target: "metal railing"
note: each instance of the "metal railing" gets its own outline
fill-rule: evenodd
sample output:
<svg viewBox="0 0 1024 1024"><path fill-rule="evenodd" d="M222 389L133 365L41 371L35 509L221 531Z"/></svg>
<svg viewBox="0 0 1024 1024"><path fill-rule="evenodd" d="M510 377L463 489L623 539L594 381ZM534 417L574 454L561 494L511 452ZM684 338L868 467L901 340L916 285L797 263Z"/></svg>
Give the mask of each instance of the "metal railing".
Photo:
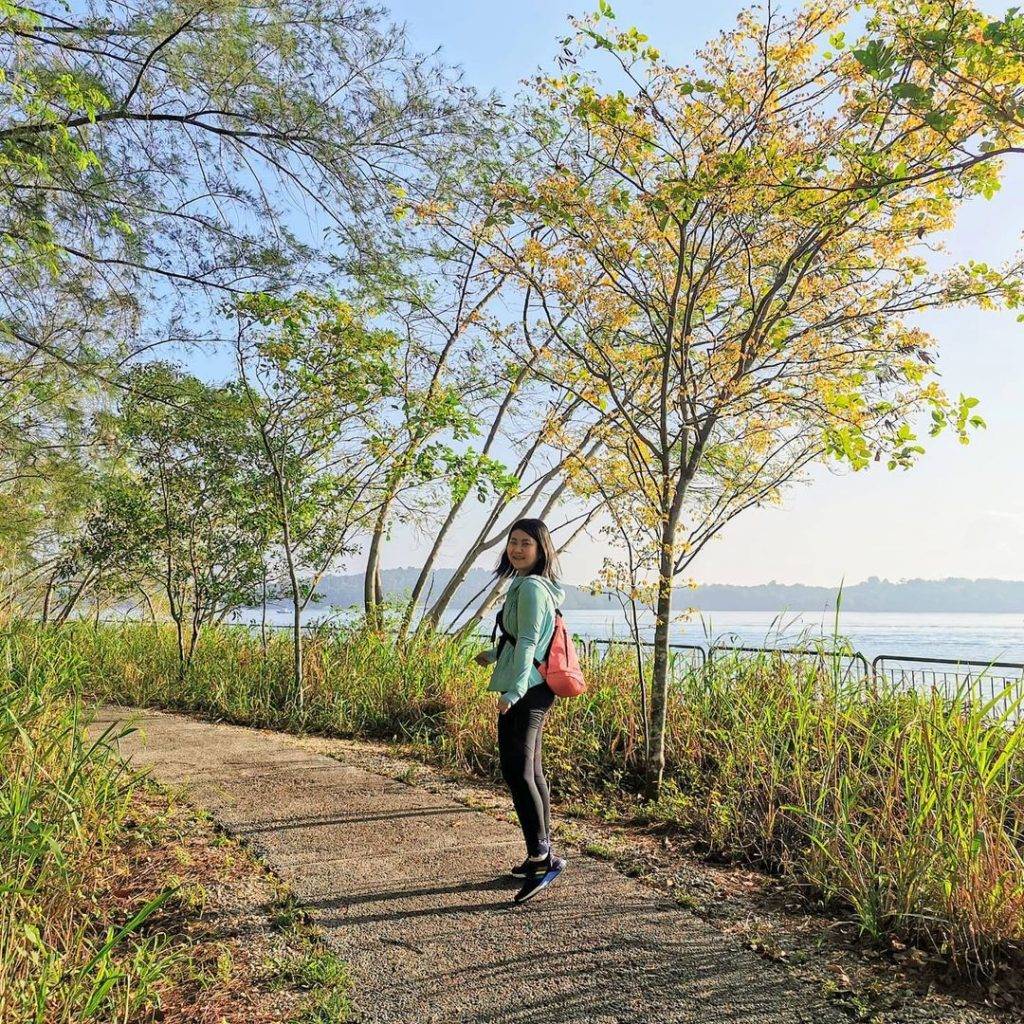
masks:
<svg viewBox="0 0 1024 1024"><path fill-rule="evenodd" d="M998 717L1020 718L1020 704L1024 695L1024 663L968 659L930 658L893 654L881 654L872 659L870 677L873 682L884 681L897 687L938 693L945 698L961 697L968 701L990 707L990 713Z"/></svg>
<svg viewBox="0 0 1024 1024"><path fill-rule="evenodd" d="M708 656L706 650L700 645L677 643L669 643L669 653L677 658L688 658L698 660L701 668L706 665ZM593 660L596 647L605 646L610 650L614 646L635 647L637 642L631 639L629 640L613 638L581 638L587 657ZM643 648L654 648L653 641L640 640L639 645Z"/></svg>
<svg viewBox="0 0 1024 1024"><path fill-rule="evenodd" d="M670 672L673 677L681 671L707 671L714 663L715 655L748 656L776 655L784 659L813 659L825 666L831 661L843 666L842 680L846 682L862 680L867 685L886 683L894 687L937 693L948 699L959 698L989 706L989 712L997 716L1024 717L1024 662L988 661L969 658L936 658L897 653L879 654L870 661L857 650L804 647L763 647L715 643L707 644L669 643ZM575 636L587 660L601 659L616 647L635 647L637 642L632 639ZM303 623L303 631L331 628L332 623ZM267 629L290 630L291 624L268 623ZM224 623L259 630L261 623ZM489 643L489 633L477 633L470 638ZM652 640L639 640L640 648L648 650L655 646ZM120 620L101 620L105 624L117 624Z"/></svg>
<svg viewBox="0 0 1024 1024"><path fill-rule="evenodd" d="M691 644L670 644L670 652L683 652L691 661L689 668L707 672L714 664L716 655L760 657L766 655L774 655L786 660L813 660L825 667L831 663L842 669L840 680L845 683L862 683L869 687L884 683L896 688L936 693L945 699L959 699L987 708L988 715L1016 720L1024 717L1024 662L988 661L966 658L938 658L892 653L878 655L871 662L857 650L804 647L763 647L714 643L706 646ZM579 638L586 654L591 659L600 646L634 646L634 640ZM653 648L652 641L639 641L642 648Z"/></svg>
<svg viewBox="0 0 1024 1024"><path fill-rule="evenodd" d="M785 659L807 660L812 659L822 664L832 662L837 666L844 666L842 680L847 682L856 668L861 668L863 678L869 675L869 666L866 657L859 652L850 650L831 650L824 648L810 648L762 647L714 644L709 647L708 661L712 661L717 652L740 654L773 654Z"/></svg>

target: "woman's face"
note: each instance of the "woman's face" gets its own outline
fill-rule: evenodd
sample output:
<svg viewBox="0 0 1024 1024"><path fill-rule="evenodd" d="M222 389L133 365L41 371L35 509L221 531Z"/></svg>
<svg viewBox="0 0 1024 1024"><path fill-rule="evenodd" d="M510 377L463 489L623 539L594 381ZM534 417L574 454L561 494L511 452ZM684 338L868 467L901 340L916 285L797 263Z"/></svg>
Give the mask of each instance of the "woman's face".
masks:
<svg viewBox="0 0 1024 1024"><path fill-rule="evenodd" d="M538 543L528 534L518 529L512 531L507 542L506 553L514 569L519 573L529 573L538 560L539 552Z"/></svg>

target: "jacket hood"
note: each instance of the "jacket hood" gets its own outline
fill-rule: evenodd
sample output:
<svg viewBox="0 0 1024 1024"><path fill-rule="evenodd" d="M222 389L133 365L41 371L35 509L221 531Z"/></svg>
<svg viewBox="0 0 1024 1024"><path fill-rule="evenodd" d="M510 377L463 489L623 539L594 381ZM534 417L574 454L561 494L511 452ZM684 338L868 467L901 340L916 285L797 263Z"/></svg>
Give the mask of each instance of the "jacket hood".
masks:
<svg viewBox="0 0 1024 1024"><path fill-rule="evenodd" d="M516 577L512 582L510 586L510 591L519 587L525 579L531 579L543 585L548 591L556 608L560 607L565 598L565 592L562 586L558 583L546 577L537 575L533 575L526 577Z"/></svg>

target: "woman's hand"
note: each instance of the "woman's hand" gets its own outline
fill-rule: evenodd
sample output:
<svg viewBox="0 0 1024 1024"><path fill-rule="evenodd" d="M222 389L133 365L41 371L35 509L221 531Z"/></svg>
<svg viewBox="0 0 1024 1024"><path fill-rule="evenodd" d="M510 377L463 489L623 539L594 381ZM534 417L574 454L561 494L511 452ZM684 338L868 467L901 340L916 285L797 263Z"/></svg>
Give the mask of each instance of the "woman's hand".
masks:
<svg viewBox="0 0 1024 1024"><path fill-rule="evenodd" d="M491 663L489 655L490 651L482 651L475 656L474 661L476 665L483 667L488 667Z"/></svg>
<svg viewBox="0 0 1024 1024"><path fill-rule="evenodd" d="M504 696L499 697L497 704L498 714L506 714L512 705L505 700Z"/></svg>

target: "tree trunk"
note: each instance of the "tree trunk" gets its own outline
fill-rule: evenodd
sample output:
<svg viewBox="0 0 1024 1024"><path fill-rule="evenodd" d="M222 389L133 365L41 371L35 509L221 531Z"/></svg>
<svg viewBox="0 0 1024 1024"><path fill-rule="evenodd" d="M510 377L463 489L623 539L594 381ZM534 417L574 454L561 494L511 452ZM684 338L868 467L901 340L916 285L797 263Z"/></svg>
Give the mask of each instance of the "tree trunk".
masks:
<svg viewBox="0 0 1024 1024"><path fill-rule="evenodd" d="M202 621L197 612L193 612L188 646L185 658L185 669L190 668L199 639L202 626Z"/></svg>
<svg viewBox="0 0 1024 1024"><path fill-rule="evenodd" d="M185 675L186 657L183 628L183 624L180 615L172 611L172 617L175 622L179 663L179 678L183 680Z"/></svg>
<svg viewBox="0 0 1024 1024"><path fill-rule="evenodd" d="M502 494L497 497L487 518L477 535L438 597L423 617L422 624L430 629L437 629L439 622L479 556L490 547L500 542L504 535L504 531L489 539L488 534L497 523L503 513L513 500L510 496ZM533 493L516 518L523 518L537 499L541 491L555 474L553 469L538 480L532 489ZM517 469L520 476L524 470L522 461Z"/></svg>
<svg viewBox="0 0 1024 1024"><path fill-rule="evenodd" d="M56 570L48 579L44 597L41 618L42 624L47 624L49 620L50 606L57 574Z"/></svg>
<svg viewBox="0 0 1024 1024"><path fill-rule="evenodd" d="M440 594L421 620L421 626L425 627L430 630L436 630L443 615L471 569L476 559L485 549L485 544L478 542L471 547L458 566L454 570L450 579L444 586Z"/></svg>
<svg viewBox="0 0 1024 1024"><path fill-rule="evenodd" d="M473 630L497 603L504 594L508 584L508 580L499 578L492 585L486 597L473 615L464 625L454 632L456 636L468 636ZM467 609L476 596L462 609L449 626L449 631Z"/></svg>
<svg viewBox="0 0 1024 1024"><path fill-rule="evenodd" d="M432 606L423 617L422 624L431 629L437 629L442 617L480 555L489 548L500 542L504 537L504 530L491 538L487 538L487 532L494 526L509 503L509 499L501 498L495 505L475 541L467 551ZM539 492L535 492L516 518L522 518L536 499Z"/></svg>
<svg viewBox="0 0 1024 1024"><path fill-rule="evenodd" d="M304 695L303 656L301 636L301 615L302 605L300 589L292 550L290 518L285 510L282 520L283 534L282 538L289 578L293 609L292 635L293 649L293 679L300 715L304 710Z"/></svg>
<svg viewBox="0 0 1024 1024"><path fill-rule="evenodd" d="M301 630L301 613L303 605L294 554L289 504L283 472L273 456L273 450L264 431L260 431L271 465L276 487L280 514L281 535L291 593L293 609L292 637L293 649L293 679L300 716L304 711L304 672Z"/></svg>
<svg viewBox="0 0 1024 1024"><path fill-rule="evenodd" d="M380 605L382 601L382 592L380 574L380 561L382 541L394 495L394 492L387 494L382 504L375 524L367 557L367 561L364 577L364 610L368 624L373 628L380 626Z"/></svg>
<svg viewBox="0 0 1024 1024"><path fill-rule="evenodd" d="M502 497L495 505L471 546L430 610L423 616L423 624L432 629L436 629L444 613L479 556L489 548L501 542L505 536L505 529L488 539L487 533L496 525L502 514L510 503L510 499ZM526 503L518 512L515 519L526 517L546 486L554 479L564 466L566 459L537 479L531 488L532 494ZM562 479L548 497L537 518L545 519L556 506L568 485L568 479ZM594 458L604 443L599 440L582 455L586 459ZM524 469L522 463L518 470Z"/></svg>
<svg viewBox="0 0 1024 1024"><path fill-rule="evenodd" d="M665 740L668 694L668 649L672 599L672 583L671 558L663 555L660 564L654 640L650 725L651 743L648 770L652 793L655 798L659 795L663 779L665 763Z"/></svg>
<svg viewBox="0 0 1024 1024"><path fill-rule="evenodd" d="M157 618L154 606L145 588L138 584L136 587L141 594L148 609L151 620L154 624L157 622Z"/></svg>
<svg viewBox="0 0 1024 1024"><path fill-rule="evenodd" d="M268 645L267 630L267 584L265 572L262 580L261 613L260 630L262 651L264 659L266 658Z"/></svg>
<svg viewBox="0 0 1024 1024"><path fill-rule="evenodd" d="M462 636L467 636L496 605L504 593L508 582L508 579L498 579L491 588L487 596L470 619L465 625L454 631L455 635ZM591 511L577 528L556 551L559 556L563 555L579 535L588 525L596 509ZM455 625L479 594L480 590L455 617L449 625L447 630L452 631Z"/></svg>
<svg viewBox="0 0 1024 1024"><path fill-rule="evenodd" d="M399 632L399 638L404 639L407 635L421 596L430 577L440 549L450 527L454 522L463 504L462 499L452 506L446 519L435 537L432 547L421 569L406 606Z"/></svg>
<svg viewBox="0 0 1024 1024"><path fill-rule="evenodd" d="M632 629L637 665L641 704L641 710L644 740L644 751L645 763L649 763L651 756L651 746L650 737L651 729L649 703L646 682L646 675L638 623L637 604L635 598L631 597Z"/></svg>
<svg viewBox="0 0 1024 1024"><path fill-rule="evenodd" d="M62 625L66 622L86 587L91 581L92 577L90 573L86 573L78 587L70 596L58 615L56 621L56 625Z"/></svg>
<svg viewBox="0 0 1024 1024"><path fill-rule="evenodd" d="M410 596L399 632L400 638L404 638L407 634L419 603L420 598L429 579L442 545L450 529L455 522L469 495L468 491L452 505L446 518L435 537L430 551L426 560L422 566ZM484 456L488 456L497 437L503 420L522 384L532 370L539 353L535 353L521 369L509 387L492 421L489 432L480 454Z"/></svg>
<svg viewBox="0 0 1024 1024"><path fill-rule="evenodd" d="M292 628L293 650L293 671L300 716L304 711L304 674L303 653L301 629L301 602L298 588L293 586L293 619Z"/></svg>
<svg viewBox="0 0 1024 1024"><path fill-rule="evenodd" d="M665 739L667 716L669 676L669 638L672 610L672 592L674 577L674 553L677 530L685 487L680 483L676 488L676 493L662 530L652 674L650 729L651 752L648 764L648 772L651 794L655 799L660 794L665 765Z"/></svg>
<svg viewBox="0 0 1024 1024"><path fill-rule="evenodd" d="M168 601L168 609L176 628L176 633L179 663L179 679L183 680L185 675L186 658L183 627L183 610L176 598L173 586L172 561L168 553L164 579L165 590Z"/></svg>

